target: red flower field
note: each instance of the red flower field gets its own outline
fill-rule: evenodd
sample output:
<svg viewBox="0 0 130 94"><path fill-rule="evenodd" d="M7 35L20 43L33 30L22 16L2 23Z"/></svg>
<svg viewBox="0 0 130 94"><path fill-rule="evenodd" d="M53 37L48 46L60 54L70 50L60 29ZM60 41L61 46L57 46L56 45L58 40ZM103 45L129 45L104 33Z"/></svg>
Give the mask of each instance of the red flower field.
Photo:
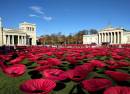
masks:
<svg viewBox="0 0 130 94"><path fill-rule="evenodd" d="M26 47L21 50L19 50L5 54L0 53L0 71L1 69L0 76L0 94L130 94L130 48L56 48L32 46L33 47Z"/></svg>

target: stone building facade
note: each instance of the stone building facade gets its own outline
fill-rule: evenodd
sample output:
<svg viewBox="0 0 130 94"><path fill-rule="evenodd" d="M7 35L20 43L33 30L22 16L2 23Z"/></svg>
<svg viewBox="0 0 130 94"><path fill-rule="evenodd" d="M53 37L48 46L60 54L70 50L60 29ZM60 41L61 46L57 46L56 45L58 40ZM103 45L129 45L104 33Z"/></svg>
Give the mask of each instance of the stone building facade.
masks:
<svg viewBox="0 0 130 94"><path fill-rule="evenodd" d="M112 44L130 44L130 32L129 32L126 30L122 28L118 28L108 27L104 29L102 29L102 30L98 32L98 34L87 35L83 35L83 44L91 44L92 43L101 44L105 42Z"/></svg>
<svg viewBox="0 0 130 94"><path fill-rule="evenodd" d="M31 23L24 22L19 24L19 28L18 29L14 29L4 28L2 23L2 19L0 17L0 46L4 45L8 46L12 46L16 45L21 46L32 45L36 45L36 25Z"/></svg>

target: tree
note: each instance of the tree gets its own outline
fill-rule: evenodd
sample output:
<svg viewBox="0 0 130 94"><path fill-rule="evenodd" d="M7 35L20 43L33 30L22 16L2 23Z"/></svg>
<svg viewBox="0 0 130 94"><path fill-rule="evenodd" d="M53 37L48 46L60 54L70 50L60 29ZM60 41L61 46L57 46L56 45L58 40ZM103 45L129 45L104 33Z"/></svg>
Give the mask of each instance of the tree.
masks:
<svg viewBox="0 0 130 94"><path fill-rule="evenodd" d="M97 34L99 32L95 29L91 29L89 30L90 34Z"/></svg>

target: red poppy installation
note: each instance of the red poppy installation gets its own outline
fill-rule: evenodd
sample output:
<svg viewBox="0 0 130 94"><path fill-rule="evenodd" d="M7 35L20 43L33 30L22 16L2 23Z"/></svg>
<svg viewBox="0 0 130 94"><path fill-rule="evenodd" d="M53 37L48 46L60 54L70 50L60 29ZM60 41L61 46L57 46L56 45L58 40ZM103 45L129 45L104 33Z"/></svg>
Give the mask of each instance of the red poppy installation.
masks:
<svg viewBox="0 0 130 94"><path fill-rule="evenodd" d="M47 79L30 79L32 80L28 80L23 83L20 85L20 89L24 92L26 92L28 94L49 94L49 92L50 92L55 88L56 84L54 81Z"/></svg>

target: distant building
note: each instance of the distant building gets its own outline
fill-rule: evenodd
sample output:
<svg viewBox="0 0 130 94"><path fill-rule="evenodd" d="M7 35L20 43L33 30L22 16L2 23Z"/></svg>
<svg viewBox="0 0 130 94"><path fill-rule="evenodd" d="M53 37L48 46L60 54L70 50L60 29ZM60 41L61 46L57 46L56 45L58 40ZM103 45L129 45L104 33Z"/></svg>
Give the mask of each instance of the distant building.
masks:
<svg viewBox="0 0 130 94"><path fill-rule="evenodd" d="M17 45L21 46L26 45L36 45L36 25L31 23L24 22L19 24L19 28L17 29L12 29L4 28L2 24L2 20L0 17L0 46L5 45L10 46Z"/></svg>
<svg viewBox="0 0 130 94"><path fill-rule="evenodd" d="M83 35L83 44L91 44L92 43L101 44L105 42L112 44L130 44L130 32L129 32L122 28L118 28L108 27L98 32L98 34L87 35Z"/></svg>

